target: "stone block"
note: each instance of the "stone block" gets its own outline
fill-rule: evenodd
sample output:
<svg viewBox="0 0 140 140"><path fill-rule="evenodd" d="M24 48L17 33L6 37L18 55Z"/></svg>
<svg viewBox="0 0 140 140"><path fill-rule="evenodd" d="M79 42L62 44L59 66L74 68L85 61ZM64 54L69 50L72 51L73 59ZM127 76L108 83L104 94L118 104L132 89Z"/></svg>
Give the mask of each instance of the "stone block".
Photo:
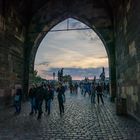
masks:
<svg viewBox="0 0 140 140"><path fill-rule="evenodd" d="M132 55L132 57L136 55L136 50L135 41L133 41L129 46L129 53L131 57Z"/></svg>
<svg viewBox="0 0 140 140"><path fill-rule="evenodd" d="M3 97L4 95L4 89L0 89L0 97Z"/></svg>

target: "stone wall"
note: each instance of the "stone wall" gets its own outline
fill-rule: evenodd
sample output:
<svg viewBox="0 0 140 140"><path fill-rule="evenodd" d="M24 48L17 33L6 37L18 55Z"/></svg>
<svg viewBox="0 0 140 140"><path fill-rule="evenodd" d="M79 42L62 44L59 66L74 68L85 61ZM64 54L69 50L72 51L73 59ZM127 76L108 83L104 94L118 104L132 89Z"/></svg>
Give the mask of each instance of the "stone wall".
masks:
<svg viewBox="0 0 140 140"><path fill-rule="evenodd" d="M0 14L0 66L0 101L0 106L1 108L2 104L6 105L10 103L11 103L11 97L13 96L14 92L14 88L16 84L22 84L23 76L23 70L24 54L23 45L24 39L25 29L24 27L18 18L17 14L16 13L13 8L8 6L4 14L3 15L1 11Z"/></svg>
<svg viewBox="0 0 140 140"><path fill-rule="evenodd" d="M116 32L115 36L116 40L116 61L117 75L116 73L117 79L117 90L118 96L120 96L127 99L127 107L128 113L139 119L140 119L140 40L139 42L140 36L140 8L140 1L136 0L130 0L126 1L126 0L122 3L118 3L118 7L116 10L116 17L115 21L116 25Z"/></svg>

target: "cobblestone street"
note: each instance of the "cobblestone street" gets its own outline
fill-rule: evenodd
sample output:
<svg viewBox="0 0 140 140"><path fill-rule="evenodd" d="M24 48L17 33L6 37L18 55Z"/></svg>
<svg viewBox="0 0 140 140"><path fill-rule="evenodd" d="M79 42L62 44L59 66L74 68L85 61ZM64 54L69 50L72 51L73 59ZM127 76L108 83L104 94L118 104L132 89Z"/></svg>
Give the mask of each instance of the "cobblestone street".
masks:
<svg viewBox="0 0 140 140"><path fill-rule="evenodd" d="M49 117L45 112L43 107L44 112L41 120L36 120L37 116L33 115L34 116L29 116L30 109L30 105L27 101L22 107L22 111L20 115L16 116L13 115L14 110L11 108L4 111L0 116L0 140L122 140L140 140L140 124L133 119L128 117L117 116L115 112L115 104L108 101L108 98L105 98L105 105L99 104L91 104L88 96L84 97L79 93L78 95L70 95L70 93L66 93L65 114L60 116L58 108L58 104L56 96L52 104L52 111Z"/></svg>

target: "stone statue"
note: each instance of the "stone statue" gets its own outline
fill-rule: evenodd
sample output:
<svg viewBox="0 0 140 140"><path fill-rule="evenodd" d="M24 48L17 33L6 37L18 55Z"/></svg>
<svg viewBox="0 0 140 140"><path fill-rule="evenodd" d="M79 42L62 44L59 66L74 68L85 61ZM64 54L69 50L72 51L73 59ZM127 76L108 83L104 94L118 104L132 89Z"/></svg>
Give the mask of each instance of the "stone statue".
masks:
<svg viewBox="0 0 140 140"><path fill-rule="evenodd" d="M58 71L58 81L62 81L63 77L63 67L62 69Z"/></svg>
<svg viewBox="0 0 140 140"><path fill-rule="evenodd" d="M105 75L104 66L102 69L102 73L100 75L101 82L103 82L104 84L105 80Z"/></svg>
<svg viewBox="0 0 140 140"><path fill-rule="evenodd" d="M58 81L60 81L60 71L58 69Z"/></svg>
<svg viewBox="0 0 140 140"><path fill-rule="evenodd" d="M60 74L61 72L61 77L63 77L63 69L62 67Z"/></svg>

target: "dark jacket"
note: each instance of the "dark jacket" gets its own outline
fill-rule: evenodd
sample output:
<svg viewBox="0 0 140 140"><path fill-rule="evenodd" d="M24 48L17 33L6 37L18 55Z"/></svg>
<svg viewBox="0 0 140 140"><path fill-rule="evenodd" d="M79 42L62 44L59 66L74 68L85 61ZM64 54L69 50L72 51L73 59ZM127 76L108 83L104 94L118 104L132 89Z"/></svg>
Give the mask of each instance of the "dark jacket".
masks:
<svg viewBox="0 0 140 140"><path fill-rule="evenodd" d="M48 100L52 99L53 100L54 95L54 91L51 89L46 89L45 92L45 99Z"/></svg>
<svg viewBox="0 0 140 140"><path fill-rule="evenodd" d="M43 87L38 87L36 92L36 96L37 100L41 100L40 101L44 99L45 95L45 92Z"/></svg>
<svg viewBox="0 0 140 140"><path fill-rule="evenodd" d="M31 98L34 98L36 95L36 88L31 88L29 91L29 96L28 94L29 98L33 99Z"/></svg>
<svg viewBox="0 0 140 140"><path fill-rule="evenodd" d="M97 93L102 93L102 91L103 91L101 86L99 84L96 88Z"/></svg>
<svg viewBox="0 0 140 140"><path fill-rule="evenodd" d="M58 99L59 102L64 102L65 94L64 95L65 91L65 89L62 85L61 87L57 88L58 96L57 95Z"/></svg>

